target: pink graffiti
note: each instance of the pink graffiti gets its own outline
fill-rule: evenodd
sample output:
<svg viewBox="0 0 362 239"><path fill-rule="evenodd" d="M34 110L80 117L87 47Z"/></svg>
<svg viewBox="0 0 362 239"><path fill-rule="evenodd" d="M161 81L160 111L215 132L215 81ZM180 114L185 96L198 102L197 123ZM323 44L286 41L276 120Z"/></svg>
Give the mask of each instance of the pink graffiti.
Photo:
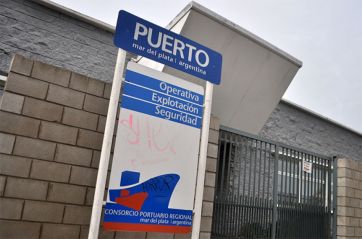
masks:
<svg viewBox="0 0 362 239"><path fill-rule="evenodd" d="M139 144L140 142L140 133L139 120L137 119L136 125L134 129L133 114L131 113L127 119L120 120L120 124L121 124L127 127L127 128L133 133L128 135L128 139L127 140L129 144ZM134 139L130 139L133 135Z"/></svg>
<svg viewBox="0 0 362 239"><path fill-rule="evenodd" d="M156 125L158 126L153 125L147 120L141 125L139 118L135 117L130 113L127 119L119 120L120 124L127 128L130 132L127 137L127 142L132 145L142 144L141 139L146 138L147 142L148 149L152 151L154 150L158 152L170 152L176 155L176 151L174 147L176 136L174 136L167 142L162 144L163 136L165 129L160 125ZM147 134L142 135L141 129L144 127ZM142 136L147 136L143 138Z"/></svg>

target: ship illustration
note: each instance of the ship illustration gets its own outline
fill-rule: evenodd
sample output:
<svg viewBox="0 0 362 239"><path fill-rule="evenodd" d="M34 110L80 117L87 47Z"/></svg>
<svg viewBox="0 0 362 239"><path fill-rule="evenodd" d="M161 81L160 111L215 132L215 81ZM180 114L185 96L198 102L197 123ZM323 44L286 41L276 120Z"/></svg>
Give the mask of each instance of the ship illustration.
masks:
<svg viewBox="0 0 362 239"><path fill-rule="evenodd" d="M109 189L109 197L110 201L123 206L137 211L151 209L167 209L168 207L171 196L180 178L180 176L176 174L165 174L154 177L147 180L143 182L139 183L140 174L139 172L129 171L123 171L121 175L120 189Z"/></svg>

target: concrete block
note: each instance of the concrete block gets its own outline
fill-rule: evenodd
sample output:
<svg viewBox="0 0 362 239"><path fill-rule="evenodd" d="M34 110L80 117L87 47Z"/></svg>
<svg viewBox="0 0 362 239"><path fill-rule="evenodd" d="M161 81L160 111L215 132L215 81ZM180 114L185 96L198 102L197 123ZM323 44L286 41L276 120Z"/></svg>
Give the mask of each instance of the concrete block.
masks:
<svg viewBox="0 0 362 239"><path fill-rule="evenodd" d="M61 182L68 182L70 175L71 166L59 163L44 161L38 160L34 160L32 166L30 177L35 179L39 179L43 180Z"/></svg>
<svg viewBox="0 0 362 239"><path fill-rule="evenodd" d="M191 239L191 233L187 233L189 234L175 234L175 235L174 239Z"/></svg>
<svg viewBox="0 0 362 239"><path fill-rule="evenodd" d="M357 171L358 171L358 162L354 160L350 159L349 160L349 164L351 169Z"/></svg>
<svg viewBox="0 0 362 239"><path fill-rule="evenodd" d="M49 142L41 140L22 137L18 136L15 143L14 150L13 154L16 155L34 158L48 160L53 160L56 144L54 143Z"/></svg>
<svg viewBox="0 0 362 239"><path fill-rule="evenodd" d="M348 225L351 226L355 227L359 227L359 219L357 218L350 218L349 223ZM338 218L337 219L338 221Z"/></svg>
<svg viewBox="0 0 362 239"><path fill-rule="evenodd" d="M13 153L12 152L15 140L15 136L13 135L5 134L0 132L0 153L9 154Z"/></svg>
<svg viewBox="0 0 362 239"><path fill-rule="evenodd" d="M7 92L4 92L4 93L1 99L1 103L0 108L1 110L14 113L19 114L21 113L24 101L24 96L19 95Z"/></svg>
<svg viewBox="0 0 362 239"><path fill-rule="evenodd" d="M38 239L40 234L40 230L41 224L39 223L30 222L16 221L12 221L0 220L0 238L7 239Z"/></svg>
<svg viewBox="0 0 362 239"><path fill-rule="evenodd" d="M12 60L11 64L10 71L18 73L23 75L30 76L34 62L33 61L22 56L17 54L15 54Z"/></svg>
<svg viewBox="0 0 362 239"><path fill-rule="evenodd" d="M218 154L218 145L213 144L209 143L208 145L207 154L208 157L217 158Z"/></svg>
<svg viewBox="0 0 362 239"><path fill-rule="evenodd" d="M355 208L354 210L356 211L354 213L355 217L360 218L362 218L362 209Z"/></svg>
<svg viewBox="0 0 362 239"><path fill-rule="evenodd" d="M89 78L87 89L87 93L89 94L96 95L96 96L103 97L103 95L105 83L101 81L95 79Z"/></svg>
<svg viewBox="0 0 362 239"><path fill-rule="evenodd" d="M5 185L6 181L6 177L4 176L0 176L0 196L3 196L4 194Z"/></svg>
<svg viewBox="0 0 362 239"><path fill-rule="evenodd" d="M210 239L211 237L211 233L207 232L200 232L199 237L199 239Z"/></svg>
<svg viewBox="0 0 362 239"><path fill-rule="evenodd" d="M86 193L87 187L73 185L67 184L54 183L50 183L49 186L49 190L47 200L50 201L67 203L76 204L83 204L85 200Z"/></svg>
<svg viewBox="0 0 362 239"><path fill-rule="evenodd" d="M120 232L116 232L116 234L115 239L145 239L146 237L146 233L144 232L124 232L118 231Z"/></svg>
<svg viewBox="0 0 362 239"><path fill-rule="evenodd" d="M337 225L341 225L346 226L350 224L350 221L351 217L348 217L340 216L338 217L337 218Z"/></svg>
<svg viewBox="0 0 362 239"><path fill-rule="evenodd" d="M355 189L347 187L337 187L337 196L339 196L354 197L355 195Z"/></svg>
<svg viewBox="0 0 362 239"><path fill-rule="evenodd" d="M93 155L91 167L98 168L100 159L100 151L93 150ZM111 170L113 159L113 153L111 153L108 166L108 170Z"/></svg>
<svg viewBox="0 0 362 239"><path fill-rule="evenodd" d="M31 163L31 159L9 155L0 154L0 174L13 176L22 177L28 177L29 175Z"/></svg>
<svg viewBox="0 0 362 239"><path fill-rule="evenodd" d="M91 211L92 208L90 207L84 206L66 205L63 222L68 224L87 225L90 223Z"/></svg>
<svg viewBox="0 0 362 239"><path fill-rule="evenodd" d="M12 199L6 198L0 198L0 218L5 219L11 219L18 220L21 218L21 214L23 206L23 200Z"/></svg>
<svg viewBox="0 0 362 239"><path fill-rule="evenodd" d="M151 232L147 232L147 237L145 238L150 239L173 239L174 234L172 233L167 233Z"/></svg>
<svg viewBox="0 0 362 239"><path fill-rule="evenodd" d="M360 190L355 190L354 193L355 193L355 197L359 199L362 199L362 191Z"/></svg>
<svg viewBox="0 0 362 239"><path fill-rule="evenodd" d="M97 171L96 169L81 167L76 166L72 166L71 176L70 179L70 183L75 184L89 186L95 186L97 175Z"/></svg>
<svg viewBox="0 0 362 239"><path fill-rule="evenodd" d="M48 182L33 180L9 177L8 176L6 184L5 193L4 192L5 197L11 197L23 199L45 200L46 198L48 186Z"/></svg>
<svg viewBox="0 0 362 239"><path fill-rule="evenodd" d="M77 137L78 129L73 127L63 125L54 123L46 122L41 122L39 137L41 139L63 143L75 145Z"/></svg>
<svg viewBox="0 0 362 239"><path fill-rule="evenodd" d="M112 231L105 231L104 229L100 228L99 231L99 239L114 239L115 237L116 232Z"/></svg>
<svg viewBox="0 0 362 239"><path fill-rule="evenodd" d="M209 143L218 144L219 136L219 131L214 130L210 129L209 132Z"/></svg>
<svg viewBox="0 0 362 239"><path fill-rule="evenodd" d="M92 158L92 150L83 148L66 145L61 144L57 144L57 146L54 160L58 162L63 162L63 163L79 165L84 166L90 166Z"/></svg>
<svg viewBox="0 0 362 239"><path fill-rule="evenodd" d="M64 205L55 203L51 203L36 201L25 201L25 202L22 220L27 220L31 221L48 222L53 222L60 223L62 220L64 209Z"/></svg>
<svg viewBox="0 0 362 239"><path fill-rule="evenodd" d="M101 239L114 239L115 235L115 232L109 231L105 231L101 228L99 228L99 234L98 238ZM86 239L88 238L89 226L81 226L81 230L80 239Z"/></svg>
<svg viewBox="0 0 362 239"><path fill-rule="evenodd" d="M98 168L100 159L100 156L101 152L99 151L93 150L93 155L92 160L91 167L96 168Z"/></svg>
<svg viewBox="0 0 362 239"><path fill-rule="evenodd" d="M78 146L82 146L88 148L99 150L101 150L103 138L103 134L87 130L79 129L79 133L77 143Z"/></svg>
<svg viewBox="0 0 362 239"><path fill-rule="evenodd" d="M89 95L87 94L85 98L84 105L84 110L102 115L106 116L108 108L109 100L91 95Z"/></svg>
<svg viewBox="0 0 362 239"><path fill-rule="evenodd" d="M349 178L353 178L353 173L351 169L345 168L337 168L337 176L338 178L342 177L342 178L344 177Z"/></svg>
<svg viewBox="0 0 362 239"><path fill-rule="evenodd" d="M215 189L214 187L204 187L204 192L203 201L207 201L212 202L214 201L214 197Z"/></svg>
<svg viewBox="0 0 362 239"><path fill-rule="evenodd" d="M359 163L358 166L358 171L362 172L362 163ZM361 182L362 180L362 179L360 180Z"/></svg>
<svg viewBox="0 0 362 239"><path fill-rule="evenodd" d="M106 121L106 117L102 116L100 116L99 119L97 129L98 132L100 132L104 133Z"/></svg>
<svg viewBox="0 0 362 239"><path fill-rule="evenodd" d="M49 87L49 91L47 96L47 100L51 102L57 103L63 105L81 109L83 105L84 99L85 94L71 89L58 86L54 85L50 85Z"/></svg>
<svg viewBox="0 0 362 239"><path fill-rule="evenodd" d="M35 138L38 134L40 122L41 121L30 118L14 114L1 111L0 112L0 131L13 134L26 136Z"/></svg>
<svg viewBox="0 0 362 239"><path fill-rule="evenodd" d="M69 87L70 88L74 89L79 91L86 92L88 84L88 77L72 72L71 75Z"/></svg>
<svg viewBox="0 0 362 239"><path fill-rule="evenodd" d="M215 117L216 116L211 116L210 121L210 129L212 129L218 131L220 127L220 122L219 118Z"/></svg>
<svg viewBox="0 0 362 239"><path fill-rule="evenodd" d="M352 236L356 235L354 233L354 229L353 227L341 226L337 226L337 236L345 236L350 237L348 236Z"/></svg>
<svg viewBox="0 0 362 239"><path fill-rule="evenodd" d="M205 177L205 181L204 185L206 186L215 187L215 183L216 173L206 172Z"/></svg>
<svg viewBox="0 0 362 239"><path fill-rule="evenodd" d="M348 203L348 201L346 197L338 197L337 204L339 206L349 206Z"/></svg>
<svg viewBox="0 0 362 239"><path fill-rule="evenodd" d="M362 174L361 173L357 171L353 171L353 179L359 181L362 176Z"/></svg>
<svg viewBox="0 0 362 239"><path fill-rule="evenodd" d="M5 86L5 90L11 92L17 93L23 95L34 97L34 98L45 99L48 89L48 83L44 82L31 78L14 73L10 72L8 76L6 85Z"/></svg>
<svg viewBox="0 0 362 239"><path fill-rule="evenodd" d="M202 204L202 216L211 217L213 216L213 203L211 202L205 202L205 200Z"/></svg>
<svg viewBox="0 0 362 239"><path fill-rule="evenodd" d="M212 158L208 157L207 159L206 166L206 171L211 172L212 172L216 173L217 167L217 160L216 158Z"/></svg>
<svg viewBox="0 0 362 239"><path fill-rule="evenodd" d="M351 160L344 158L338 158L337 163L337 167L340 168L351 168L351 163L350 165Z"/></svg>
<svg viewBox="0 0 362 239"><path fill-rule="evenodd" d="M31 75L32 77L45 81L55 84L67 87L69 85L70 75L70 71L46 64L41 62L35 61Z"/></svg>
<svg viewBox="0 0 362 239"><path fill-rule="evenodd" d="M362 228L354 228L355 232L354 230L355 236L359 236L354 238L362 239L360 238L362 238Z"/></svg>
<svg viewBox="0 0 362 239"><path fill-rule="evenodd" d="M69 125L73 126L92 130L96 130L97 128L98 119L98 115L84 111L71 108L65 107L63 117L63 121L62 119L63 124Z"/></svg>
<svg viewBox="0 0 362 239"><path fill-rule="evenodd" d="M26 97L25 100L23 110L23 115L45 120L49 121L60 122L61 120L63 111L63 107L59 105L40 100L39 100L32 98Z"/></svg>
<svg viewBox="0 0 362 239"><path fill-rule="evenodd" d="M337 216L355 217L353 216L355 216L355 212L354 208L350 207L339 206L338 208L337 206Z"/></svg>
<svg viewBox="0 0 362 239"><path fill-rule="evenodd" d="M112 85L111 83L106 83L105 86L103 97L107 99L110 99L110 97Z"/></svg>
<svg viewBox="0 0 362 239"><path fill-rule="evenodd" d="M355 188L357 180L356 182L355 180L348 178L337 178L337 185L341 187L348 187Z"/></svg>
<svg viewBox="0 0 362 239"><path fill-rule="evenodd" d="M200 231L205 232L211 232L212 222L212 217L202 217L201 220Z"/></svg>
<svg viewBox="0 0 362 239"><path fill-rule="evenodd" d="M50 224L44 223L42 227L41 237L39 238L44 239L65 239L63 238L70 239L78 239L80 234L80 227L75 225L55 224Z"/></svg>
<svg viewBox="0 0 362 239"><path fill-rule="evenodd" d="M87 190L85 202L85 204L90 206L91 205L93 204L95 190L96 189L92 187L88 187Z"/></svg>
<svg viewBox="0 0 362 239"><path fill-rule="evenodd" d="M360 203L361 199L355 198L349 198L350 202L350 206L355 208L359 208L360 207Z"/></svg>

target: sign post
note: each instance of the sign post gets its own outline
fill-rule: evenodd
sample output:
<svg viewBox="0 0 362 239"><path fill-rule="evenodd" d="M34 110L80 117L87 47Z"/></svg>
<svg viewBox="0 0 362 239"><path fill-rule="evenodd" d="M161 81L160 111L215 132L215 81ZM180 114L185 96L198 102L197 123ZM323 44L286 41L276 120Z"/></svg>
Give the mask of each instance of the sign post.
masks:
<svg viewBox="0 0 362 239"><path fill-rule="evenodd" d="M121 87L125 64L126 58L126 51L119 49L118 51L116 64L109 104L106 121L106 125L102 145L99 167L98 169L96 185L93 203L92 210L88 239L97 239L99 232L99 227L102 210L104 191L106 180L110 154L113 136L114 128L118 105Z"/></svg>
<svg viewBox="0 0 362 239"><path fill-rule="evenodd" d="M192 229L192 239L199 239L201 220L202 206L204 186L206 165L209 133L210 122L212 99L213 90L213 86L210 82L206 82L205 98L204 107L204 111L203 124L201 136L200 151L200 155L198 167L198 175L197 179L195 200L194 215L193 221L194 221Z"/></svg>
<svg viewBox="0 0 362 239"><path fill-rule="evenodd" d="M103 201L103 196L108 166L113 133L125 61L126 51L151 59L202 79L206 80L205 102L198 102L204 98L201 86L192 86L192 82L169 80L165 79L160 81L152 77L138 81L142 78L148 78L146 73L141 77L133 75L126 79L125 93L122 98L122 108L126 115L126 119L120 118L120 124L126 125L135 138L131 139L125 130L118 134L114 157L122 158L121 164L113 164L110 182L110 188L107 199L104 227L113 230L139 230L138 222L147 230L152 231L188 233L192 229L192 239L199 237L209 129L213 88L212 84L220 84L222 59L220 54L200 44L124 11L120 10L114 40L115 45L124 50L119 50L111 94L102 149L88 238L93 239L97 238ZM176 155L174 144L175 139L168 137L176 134L180 131L180 135L191 135L190 139L184 137L184 144L188 146L179 151L179 155L174 157L156 155L152 150L161 152L167 150ZM172 172L165 171L162 165L148 165L153 170L147 171L147 163L140 155L144 156L147 145L149 159L163 160L168 159L175 159L168 166ZM195 202L193 206L194 219L192 225L192 206L195 182L187 180L196 179L196 167L197 159L192 157L200 151L198 166ZM139 122L135 122L135 115L145 123L146 135L143 139L139 127ZM166 127L171 132L159 141L154 138L160 134L162 127ZM129 150L132 144L141 145L142 139L145 143L134 151ZM142 67L135 64L130 64L130 71ZM163 93L163 85L168 85L170 89ZM168 120L160 124L156 118L162 118ZM160 75L162 79L164 73L153 73L150 69L145 71ZM158 124L159 130L152 128L154 123ZM189 172L183 170L185 165L190 167ZM201 124L202 126L200 148L199 143ZM191 200L183 195L192 195Z"/></svg>

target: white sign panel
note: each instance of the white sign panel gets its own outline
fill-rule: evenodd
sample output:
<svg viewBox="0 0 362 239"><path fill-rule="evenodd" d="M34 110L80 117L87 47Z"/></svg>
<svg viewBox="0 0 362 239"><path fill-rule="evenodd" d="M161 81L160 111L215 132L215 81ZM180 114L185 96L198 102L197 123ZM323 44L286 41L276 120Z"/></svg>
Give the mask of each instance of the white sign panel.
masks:
<svg viewBox="0 0 362 239"><path fill-rule="evenodd" d="M303 171L309 174L313 173L312 172L312 163L310 162L306 162L308 161L303 160Z"/></svg>
<svg viewBox="0 0 362 239"><path fill-rule="evenodd" d="M104 228L111 230L151 231L166 232L187 233L191 231L192 219L192 213L196 180L201 125L203 110L203 100L204 91L202 87L167 74L130 62L127 68L118 125L116 141L104 220Z"/></svg>

